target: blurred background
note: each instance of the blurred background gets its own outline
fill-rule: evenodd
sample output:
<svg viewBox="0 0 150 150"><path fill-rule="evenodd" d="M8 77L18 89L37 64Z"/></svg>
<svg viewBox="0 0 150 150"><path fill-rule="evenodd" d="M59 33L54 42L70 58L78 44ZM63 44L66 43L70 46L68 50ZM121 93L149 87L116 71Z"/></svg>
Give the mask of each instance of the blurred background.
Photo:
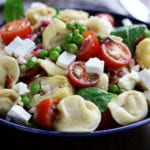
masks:
<svg viewBox="0 0 150 150"><path fill-rule="evenodd" d="M55 7L83 7L99 9L106 9L104 10L108 9L108 10L122 14L128 14L128 13L125 8L121 5L120 0L38 0L44 3L46 3L50 6ZM150 0L141 0L145 5L150 7ZM33 2L34 0L24 0L25 3L30 3L31 1ZM135 4L135 8L136 10L136 6ZM129 0L132 1L134 0Z"/></svg>
<svg viewBox="0 0 150 150"><path fill-rule="evenodd" d="M135 4L136 1L140 1L143 2L146 7L150 10L150 0L23 0L25 5L25 9L28 9L31 2L42 2L47 4L52 7L57 7L66 8L70 7L71 8L87 8L96 9L114 12L121 14L129 15L132 13L129 13L128 9L127 9L122 5L120 1L124 1L126 3L132 2L135 11L136 9L139 14L143 12L142 11L141 8L139 11L139 7ZM7 0L0 0L0 5L2 6L5 2ZM2 17L2 8L0 8L0 12L1 16L0 17ZM128 1L130 2L127 2Z"/></svg>

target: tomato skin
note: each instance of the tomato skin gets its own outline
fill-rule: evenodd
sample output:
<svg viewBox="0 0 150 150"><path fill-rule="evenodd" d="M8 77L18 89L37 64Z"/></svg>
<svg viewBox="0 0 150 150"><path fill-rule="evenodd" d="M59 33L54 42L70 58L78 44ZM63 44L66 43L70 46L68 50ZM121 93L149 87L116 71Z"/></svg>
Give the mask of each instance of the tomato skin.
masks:
<svg viewBox="0 0 150 150"><path fill-rule="evenodd" d="M35 114L34 112L34 117L36 124L40 126L40 127L45 129L49 129L53 127L53 121L55 120L57 112L56 114L56 111L54 110L54 106L57 105L58 101L57 99L44 99L46 100L42 100L36 107Z"/></svg>
<svg viewBox="0 0 150 150"><path fill-rule="evenodd" d="M129 49L125 44L120 41L112 40L111 38L107 37L101 42L100 46L99 57L99 58L105 61L105 65L107 69L111 70L115 70L120 68L128 64L131 58L131 53Z"/></svg>
<svg viewBox="0 0 150 150"><path fill-rule="evenodd" d="M115 27L115 20L113 16L111 14L107 13L99 13L95 15L98 16L96 17L107 19L113 27L114 25Z"/></svg>
<svg viewBox="0 0 150 150"><path fill-rule="evenodd" d="M0 34L4 44L8 45L16 36L18 36L23 39L27 38L29 34L33 33L32 32L32 28L30 22L26 19L18 19L20 20L16 20L8 23L4 25L0 28Z"/></svg>
<svg viewBox="0 0 150 150"><path fill-rule="evenodd" d="M69 67L68 76L68 78L72 84L78 87L87 87L94 86L98 83L99 79L99 75L95 73L93 74L87 73L86 70L84 62L80 61L75 61L77 62L73 62Z"/></svg>
<svg viewBox="0 0 150 150"><path fill-rule="evenodd" d="M84 32L83 33L84 40L83 43L82 42L81 46L78 52L76 53L78 61L79 60L85 61L88 60L89 58L96 57L98 55L100 47L99 46L99 41L96 35L93 31L89 30L88 30Z"/></svg>

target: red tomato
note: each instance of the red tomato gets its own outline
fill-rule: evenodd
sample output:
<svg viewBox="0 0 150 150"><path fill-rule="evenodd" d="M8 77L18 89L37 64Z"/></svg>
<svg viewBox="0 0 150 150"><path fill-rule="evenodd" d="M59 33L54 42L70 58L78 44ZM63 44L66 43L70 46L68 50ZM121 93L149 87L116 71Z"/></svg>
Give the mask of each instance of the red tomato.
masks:
<svg viewBox="0 0 150 150"><path fill-rule="evenodd" d="M108 108L105 112L102 112L102 119L100 124L98 128L100 130L108 129L113 128L116 124L117 126L117 124L113 118L110 111L109 110Z"/></svg>
<svg viewBox="0 0 150 150"><path fill-rule="evenodd" d="M99 57L99 58L105 61L105 65L107 69L114 70L118 69L128 64L131 58L131 53L127 46L121 42L119 41L112 40L111 38L107 37L101 42L100 46Z"/></svg>
<svg viewBox="0 0 150 150"><path fill-rule="evenodd" d="M69 66L68 77L71 83L74 85L78 87L88 87L93 86L97 84L99 80L99 75L95 73L87 73L86 70L84 62L80 61L75 61L77 62L74 62Z"/></svg>
<svg viewBox="0 0 150 150"><path fill-rule="evenodd" d="M84 40L79 50L76 55L78 56L76 57L80 60L86 61L87 60L90 58L95 57L98 55L99 51L99 41L96 35L93 31L89 30L88 30L84 32L83 31Z"/></svg>
<svg viewBox="0 0 150 150"><path fill-rule="evenodd" d="M55 109L55 105L57 105L58 101L57 99L46 99L42 101L36 106L35 115L34 113L35 122L41 127L45 129L48 129L52 128L53 124L54 119L55 121L56 115L56 111L53 109Z"/></svg>
<svg viewBox="0 0 150 150"><path fill-rule="evenodd" d="M29 21L26 19L18 19L20 20L16 20L8 23L4 25L0 28L0 32L1 36L2 39L5 44L9 44L16 36L18 36L23 39L27 38L28 35L32 33L32 28Z"/></svg>
<svg viewBox="0 0 150 150"><path fill-rule="evenodd" d="M95 15L100 18L104 18L108 20L112 26L115 26L115 20L113 16L111 14L107 13L99 13Z"/></svg>

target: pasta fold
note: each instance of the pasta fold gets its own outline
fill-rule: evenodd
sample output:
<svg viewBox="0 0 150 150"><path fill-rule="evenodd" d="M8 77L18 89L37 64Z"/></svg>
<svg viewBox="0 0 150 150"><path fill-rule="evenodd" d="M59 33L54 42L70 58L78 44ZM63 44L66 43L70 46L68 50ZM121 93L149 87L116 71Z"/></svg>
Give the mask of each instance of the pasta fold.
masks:
<svg viewBox="0 0 150 150"><path fill-rule="evenodd" d="M57 105L57 109L58 109L60 113L60 117L58 121L55 123L55 127L58 131L73 132L87 132L94 131L98 126L101 120L101 114L97 106L93 103L89 101L84 100L81 96L77 95L73 95L65 98L61 100L59 104Z"/></svg>

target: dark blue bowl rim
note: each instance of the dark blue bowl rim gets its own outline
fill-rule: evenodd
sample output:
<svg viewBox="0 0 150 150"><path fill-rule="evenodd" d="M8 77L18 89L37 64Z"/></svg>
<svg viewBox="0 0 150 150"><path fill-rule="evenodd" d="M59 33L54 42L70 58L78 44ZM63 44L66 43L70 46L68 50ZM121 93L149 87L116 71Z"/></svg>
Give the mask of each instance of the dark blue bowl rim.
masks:
<svg viewBox="0 0 150 150"><path fill-rule="evenodd" d="M143 120L129 125L117 127L112 129L100 130L95 131L91 132L80 133L61 132L55 131L45 130L34 128L29 127L17 124L0 118L0 124L14 129L20 130L25 132L37 134L44 135L59 137L89 137L105 135L112 134L130 130L147 124L150 123L150 118L147 118Z"/></svg>
<svg viewBox="0 0 150 150"><path fill-rule="evenodd" d="M0 119L0 124L14 129L19 130L30 133L42 135L46 135L54 137L87 137L100 136L104 135L113 134L129 130L134 129L134 128L142 126L150 123L150 117L149 117L142 120L140 121L129 125L117 127L112 129L100 130L91 132L81 133L77 133L63 132L53 131L45 130L34 128L29 127L21 125L5 120L1 118ZM99 13L103 12L106 13L111 13L114 17L117 22L117 26L121 25L121 18L127 18L132 19L130 20L134 22L132 23L144 23L140 21L135 19L130 16L126 16L126 15L119 14L103 9L98 9L78 7L70 7L74 9L84 10L88 12L93 15ZM148 27L150 27L149 23L148 25L147 23ZM1 21L3 22L2 19Z"/></svg>

